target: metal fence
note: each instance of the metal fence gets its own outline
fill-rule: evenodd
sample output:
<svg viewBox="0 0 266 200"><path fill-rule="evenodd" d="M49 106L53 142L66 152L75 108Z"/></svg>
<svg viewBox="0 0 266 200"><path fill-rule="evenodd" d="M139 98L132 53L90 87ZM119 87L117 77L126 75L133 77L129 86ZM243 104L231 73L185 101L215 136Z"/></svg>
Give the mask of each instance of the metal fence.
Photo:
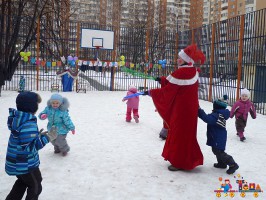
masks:
<svg viewBox="0 0 266 200"><path fill-rule="evenodd" d="M130 74L123 71L124 67L146 75L154 77L167 75L176 69L176 61L180 50L192 43L196 43L206 56L206 60L205 64L201 66L199 95L200 99L211 101L216 98L228 93L231 106L239 97L240 89L246 87L251 91L251 99L255 104L258 112L262 114L266 113L266 16L266 9L257 11L195 29L182 32L174 32L168 31L163 33L158 30L139 29L122 27L118 29L111 27L103 27L98 25L78 22L69 22L69 35L64 41L69 47L69 55L76 55L81 60L94 61L93 64L84 64L75 67L80 69L80 73L77 79L72 86L73 91L79 88L86 88L86 90L109 90L114 91L123 90L127 90L128 86L132 84L136 85L140 90L144 90L148 88L156 88L160 85L153 80ZM58 84L62 91L62 80L55 75L57 71L62 70L62 66L54 65L47 65L47 60L56 63L59 58L52 57L45 49L45 45L49 45L49 38L45 38L46 26L40 26L40 41L36 40L26 51L31 51L33 57L37 57L37 50L42 60L41 64L37 65L30 62L21 61L18 68L13 77L12 81L6 83L2 89L7 90L17 90L21 74L26 78L26 90L51 90L52 84ZM86 28L102 30L111 30L115 31L115 45L114 50L103 50L80 48L80 28ZM125 56L125 66L113 66L109 63L119 62L121 54ZM165 68L158 64L158 60L168 60ZM103 61L100 67L95 60L95 54L98 54L98 58ZM24 34L21 32L21 41L23 41ZM35 49L39 41L40 49ZM46 43L42 43L42 38L45 39ZM108 63L105 67L103 63Z"/></svg>

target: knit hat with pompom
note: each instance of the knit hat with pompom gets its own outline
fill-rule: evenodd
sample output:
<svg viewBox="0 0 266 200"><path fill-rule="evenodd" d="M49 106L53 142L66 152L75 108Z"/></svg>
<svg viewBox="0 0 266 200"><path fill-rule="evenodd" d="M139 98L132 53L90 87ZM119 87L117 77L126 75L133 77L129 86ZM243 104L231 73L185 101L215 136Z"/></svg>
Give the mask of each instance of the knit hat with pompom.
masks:
<svg viewBox="0 0 266 200"><path fill-rule="evenodd" d="M214 110L221 109L225 109L227 107L228 103L227 99L228 101L228 97L227 95L223 95L223 97L216 99L213 103L213 108Z"/></svg>
<svg viewBox="0 0 266 200"><path fill-rule="evenodd" d="M250 97L250 91L247 89L245 88L241 90L241 96L244 95L248 95L246 96Z"/></svg>

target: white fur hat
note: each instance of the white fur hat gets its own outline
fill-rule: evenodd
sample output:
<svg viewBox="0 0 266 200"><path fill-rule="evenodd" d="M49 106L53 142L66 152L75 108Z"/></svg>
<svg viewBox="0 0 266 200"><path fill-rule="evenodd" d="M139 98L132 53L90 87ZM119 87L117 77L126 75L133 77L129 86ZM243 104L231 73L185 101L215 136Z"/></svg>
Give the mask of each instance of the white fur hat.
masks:
<svg viewBox="0 0 266 200"><path fill-rule="evenodd" d="M202 51L197 48L196 44L191 44L193 45L188 46L183 50L181 50L178 54L181 59L188 63L194 64L195 62L200 61L201 65L202 64L204 63L206 59L205 56Z"/></svg>
<svg viewBox="0 0 266 200"><path fill-rule="evenodd" d="M129 90L134 89L135 89L137 88L133 85L130 85L129 88Z"/></svg>
<svg viewBox="0 0 266 200"><path fill-rule="evenodd" d="M247 89L245 88L241 90L241 96L244 95L248 95L246 96L250 97L250 91Z"/></svg>

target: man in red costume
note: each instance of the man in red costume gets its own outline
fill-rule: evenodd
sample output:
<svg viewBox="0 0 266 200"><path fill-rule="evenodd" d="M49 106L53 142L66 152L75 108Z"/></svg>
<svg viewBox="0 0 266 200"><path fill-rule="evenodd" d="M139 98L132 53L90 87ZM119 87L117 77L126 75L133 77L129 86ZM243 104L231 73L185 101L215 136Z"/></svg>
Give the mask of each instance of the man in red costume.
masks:
<svg viewBox="0 0 266 200"><path fill-rule="evenodd" d="M149 94L152 98L158 112L168 127L168 134L163 151L162 156L172 164L167 168L171 171L184 170L191 170L199 165L203 165L203 156L197 140L197 130L198 110L199 106L198 99L198 70L193 66L194 62L200 61L202 65L205 60L204 54L199 50L198 50L196 45L192 45L187 47L178 54L179 56L178 62L179 66L177 70L175 71L164 80L160 80L166 82L164 87L157 89L150 89Z"/></svg>

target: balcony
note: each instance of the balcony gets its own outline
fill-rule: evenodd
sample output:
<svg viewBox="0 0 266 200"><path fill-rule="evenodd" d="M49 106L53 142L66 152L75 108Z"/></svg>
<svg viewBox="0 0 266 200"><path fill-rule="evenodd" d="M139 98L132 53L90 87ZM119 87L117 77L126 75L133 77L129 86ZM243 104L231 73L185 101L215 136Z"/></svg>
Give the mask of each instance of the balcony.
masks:
<svg viewBox="0 0 266 200"><path fill-rule="evenodd" d="M222 10L224 7L228 7L228 2L224 2L226 3L222 3L221 6Z"/></svg>

